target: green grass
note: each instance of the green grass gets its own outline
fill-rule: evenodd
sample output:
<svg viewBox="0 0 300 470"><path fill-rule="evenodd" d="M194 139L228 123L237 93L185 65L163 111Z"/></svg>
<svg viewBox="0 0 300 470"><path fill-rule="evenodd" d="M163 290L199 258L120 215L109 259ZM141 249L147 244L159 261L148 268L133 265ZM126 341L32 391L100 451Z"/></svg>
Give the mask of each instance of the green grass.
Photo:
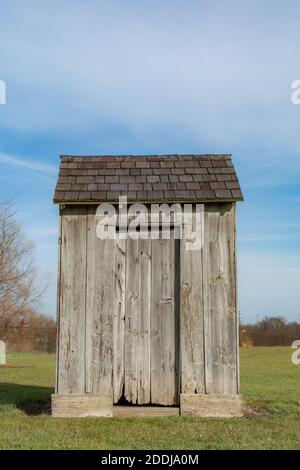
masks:
<svg viewBox="0 0 300 470"><path fill-rule="evenodd" d="M53 390L54 374L54 356L45 354L10 354L7 364L32 367L0 369L0 449L7 449L236 449L300 449L300 366L291 365L291 348L256 348L241 350L241 392L247 405L265 411L265 415L248 418L229 419L184 417L120 419L55 419L46 414L33 416L27 414L35 409L37 403L47 400Z"/></svg>

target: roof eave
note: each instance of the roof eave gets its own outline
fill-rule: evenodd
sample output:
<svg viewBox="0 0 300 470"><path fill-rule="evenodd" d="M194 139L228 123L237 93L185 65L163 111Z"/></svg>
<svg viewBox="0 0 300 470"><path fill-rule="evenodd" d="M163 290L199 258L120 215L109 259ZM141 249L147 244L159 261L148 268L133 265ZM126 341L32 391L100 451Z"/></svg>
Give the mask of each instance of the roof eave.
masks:
<svg viewBox="0 0 300 470"><path fill-rule="evenodd" d="M236 199L228 198L220 199L193 199L189 200L179 199L156 199L142 200L144 199L136 200L132 200L128 199L128 203L132 204L137 203L145 204L166 203L171 204L176 203L185 204L192 203L196 203L200 204L203 203L207 204L208 203L212 204L217 203L242 202L244 201L244 198L234 198ZM105 203L117 204L120 202L117 200L109 200L104 200L53 200L53 204L58 205L56 204L63 205L97 205Z"/></svg>

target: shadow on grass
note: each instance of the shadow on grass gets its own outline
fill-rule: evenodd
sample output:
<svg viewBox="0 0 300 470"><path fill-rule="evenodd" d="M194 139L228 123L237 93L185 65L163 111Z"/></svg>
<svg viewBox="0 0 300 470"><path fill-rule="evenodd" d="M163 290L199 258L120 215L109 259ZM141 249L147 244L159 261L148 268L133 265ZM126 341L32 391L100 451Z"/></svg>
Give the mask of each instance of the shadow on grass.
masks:
<svg viewBox="0 0 300 470"><path fill-rule="evenodd" d="M0 385L0 408L3 406L9 405L21 410L29 415L51 414L51 394L55 391L50 387L46 387L9 383L2 383Z"/></svg>

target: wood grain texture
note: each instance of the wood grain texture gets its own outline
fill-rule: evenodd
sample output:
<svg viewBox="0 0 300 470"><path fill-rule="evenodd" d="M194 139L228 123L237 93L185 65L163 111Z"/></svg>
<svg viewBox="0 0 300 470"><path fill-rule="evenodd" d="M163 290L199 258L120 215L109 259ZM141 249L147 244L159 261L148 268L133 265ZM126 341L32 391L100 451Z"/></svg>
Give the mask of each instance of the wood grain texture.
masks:
<svg viewBox="0 0 300 470"><path fill-rule="evenodd" d="M97 240L95 207L79 206L68 206L61 211L61 244L58 298L58 343L56 392L60 395L104 395L116 404L123 398L133 404L178 405L180 392L186 395L199 394L235 396L239 391L238 350L238 321L237 314L235 203L205 204L203 229L204 243L200 250L184 250L184 238L180 243L180 251L176 241L163 239L153 240Z"/></svg>
<svg viewBox="0 0 300 470"><path fill-rule="evenodd" d="M124 352L125 345L124 341L125 333L125 304L126 282L126 240L121 240L115 240L114 251L115 251L114 262L114 286L113 319L113 393L114 403L117 403L120 399L123 393L125 381L125 361Z"/></svg>
<svg viewBox="0 0 300 470"><path fill-rule="evenodd" d="M91 393L108 395L112 393L113 353L113 313L115 304L114 289L114 240L107 239L103 240L95 239L94 258L94 268L93 311L92 342L92 363L91 376L92 386Z"/></svg>
<svg viewBox="0 0 300 470"><path fill-rule="evenodd" d="M150 239L138 239L139 251L139 264L138 268L139 276L139 317L138 340L138 373L137 388L138 404L146 404L150 403L150 378L151 374L150 367L150 328L151 306L151 269L152 265L151 258L151 246L152 244Z"/></svg>
<svg viewBox="0 0 300 470"><path fill-rule="evenodd" d="M181 241L181 280L180 303L181 307L180 316L180 341L181 363L181 393L205 393L205 388L204 326L203 276L206 274L203 271L203 248L196 250L192 250L186 249L186 234L184 230L184 235Z"/></svg>
<svg viewBox="0 0 300 470"><path fill-rule="evenodd" d="M178 346L178 338L175 337L176 328L174 283L175 275L175 243L174 239L168 240L159 239L152 242L152 288L151 297L152 301L151 314L151 403L156 404L173 405L178 403L179 395L178 387L179 385L177 357L175 351Z"/></svg>
<svg viewBox="0 0 300 470"><path fill-rule="evenodd" d="M216 395L204 394L180 394L180 416L221 417L243 417L243 411L241 398L237 395L233 396Z"/></svg>
<svg viewBox="0 0 300 470"><path fill-rule="evenodd" d="M95 259L94 255L95 239L95 209L91 206L87 208L87 258L86 281L86 305L85 328L85 360L86 364L85 373L85 392L89 395L92 391L92 372L93 350L92 341L93 343L93 334L94 302L95 279L94 274L95 267L94 264Z"/></svg>
<svg viewBox="0 0 300 470"><path fill-rule="evenodd" d="M236 312L236 336L235 340L236 352L236 388L238 395L240 392L240 369L239 346L239 320L240 322L238 307L238 286L237 263L237 243L236 210L236 204L235 202L232 204L233 208L233 213L234 233L234 240L233 271L233 277L234 287L233 285L234 293L234 301Z"/></svg>
<svg viewBox="0 0 300 470"><path fill-rule="evenodd" d="M134 404L138 403L138 355L139 351L138 348L139 340L138 336L139 328L139 309L140 303L139 294L139 248L137 240L128 239L127 242L126 279L126 296L125 331L125 382L124 395L127 401Z"/></svg>
<svg viewBox="0 0 300 470"><path fill-rule="evenodd" d="M168 406L170 407L152 406L113 406L113 417L119 418L138 417L162 417L175 416L179 416L179 407L174 407Z"/></svg>
<svg viewBox="0 0 300 470"><path fill-rule="evenodd" d="M59 394L83 394L85 390L85 307L86 271L86 244L87 212L85 206L77 207L71 207L64 208L62 218L61 239L61 254L62 260L61 264L59 298L59 347L57 381L57 390Z"/></svg>
<svg viewBox="0 0 300 470"><path fill-rule="evenodd" d="M113 406L110 394L107 396L103 395L99 396L95 395L52 395L51 399L52 411L52 416L62 418L71 417L75 418L82 417L113 417Z"/></svg>
<svg viewBox="0 0 300 470"><path fill-rule="evenodd" d="M233 395L238 393L237 348L237 323L235 275L235 222L234 205L230 204L216 205L211 204L206 206L204 227L205 233L204 254L203 258L204 266L204 307L205 317L204 321L205 329L205 362L206 392L210 394L218 394Z"/></svg>
<svg viewBox="0 0 300 470"><path fill-rule="evenodd" d="M58 263L57 284L57 288L56 311L56 322L57 326L56 337L56 352L55 375L55 393L58 394L59 370L59 366L60 360L59 362L60 346L60 319L61 297L61 270L62 252L61 248L62 242L62 210L60 206L59 211L59 223L58 246Z"/></svg>

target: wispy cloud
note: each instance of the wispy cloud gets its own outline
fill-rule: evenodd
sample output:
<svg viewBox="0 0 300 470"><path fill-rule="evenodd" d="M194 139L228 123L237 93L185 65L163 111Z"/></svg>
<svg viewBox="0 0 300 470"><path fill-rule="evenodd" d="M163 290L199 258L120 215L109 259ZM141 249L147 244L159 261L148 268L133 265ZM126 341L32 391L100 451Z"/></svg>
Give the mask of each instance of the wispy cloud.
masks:
<svg viewBox="0 0 300 470"><path fill-rule="evenodd" d="M290 240L294 240L299 239L299 234L272 234L268 233L264 234L255 233L253 234L249 233L251 234L246 234L238 236L238 241L241 242L268 242L273 241Z"/></svg>
<svg viewBox="0 0 300 470"><path fill-rule="evenodd" d="M39 161L31 160L24 158L17 157L5 154L0 154L0 163L6 164L8 165L20 167L40 173L51 176L55 176L57 173L57 167L51 164L43 163Z"/></svg>

